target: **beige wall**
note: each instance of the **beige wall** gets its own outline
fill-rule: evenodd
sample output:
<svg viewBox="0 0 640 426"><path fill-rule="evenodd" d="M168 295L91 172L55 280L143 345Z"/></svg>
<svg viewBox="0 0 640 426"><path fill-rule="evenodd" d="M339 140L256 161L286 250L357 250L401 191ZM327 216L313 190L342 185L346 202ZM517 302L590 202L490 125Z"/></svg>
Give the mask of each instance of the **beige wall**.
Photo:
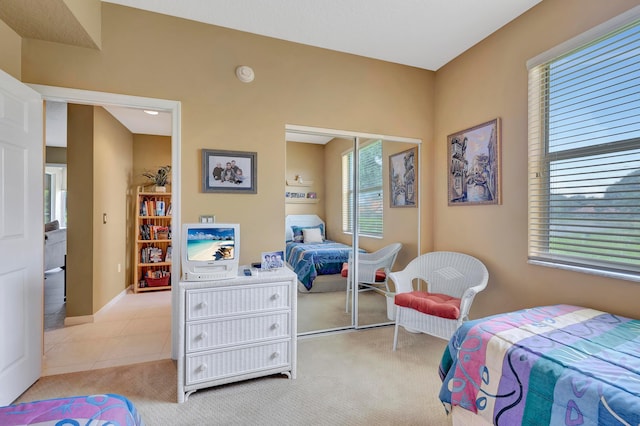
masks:
<svg viewBox="0 0 640 426"><path fill-rule="evenodd" d="M94 146L93 191L93 300L92 313L96 312L125 289L130 283L125 266L132 252L127 250L128 230L127 223L132 214L131 201L128 191L132 184L133 155L133 134L104 109L100 107L94 107L94 129L93 142ZM107 219L105 224L103 218L104 214Z"/></svg>
<svg viewBox="0 0 640 426"><path fill-rule="evenodd" d="M68 214L66 292L67 290L66 317L84 316L93 314L93 261L94 257L93 248L94 244L93 207L93 175L94 151L93 141L94 133L94 106L68 104L67 120L67 213Z"/></svg>
<svg viewBox="0 0 640 426"><path fill-rule="evenodd" d="M133 158L132 154L133 136L128 130L101 107L69 104L67 124L68 194L67 281L67 317L74 317L92 315L126 288L129 283L127 267L131 252L128 242L130 231L128 224L132 214L130 191L132 180ZM102 222L106 213L106 223Z"/></svg>
<svg viewBox="0 0 640 426"><path fill-rule="evenodd" d="M324 156L325 172L325 187L327 188L325 206L325 218L327 237L332 240L350 245L352 241L352 237L342 233L342 196L341 189L337 191L330 188L342 188L342 156L347 150L353 149L354 139L338 138L334 138L325 145Z"/></svg>
<svg viewBox="0 0 640 426"><path fill-rule="evenodd" d="M394 242L400 242L403 246L397 257L393 270L398 270L402 269L413 259L418 255L418 237L417 225L419 221L418 212L418 208L414 207L391 207L390 196L390 170L389 157L415 147L417 145L406 143L385 141L383 145L383 177L384 213L384 238L381 240L367 239L363 239L361 245L369 251L380 248ZM426 202L423 208L429 209L431 202ZM425 231L424 225L421 229L423 233L430 233L430 230ZM420 197L420 189L418 186L418 197Z"/></svg>
<svg viewBox="0 0 640 426"><path fill-rule="evenodd" d="M59 147L47 146L45 153L45 162L53 164L67 164L67 147Z"/></svg>
<svg viewBox="0 0 640 426"><path fill-rule="evenodd" d="M638 316L637 302L640 298L640 286L636 283L565 271L527 264L527 60L611 18L640 3L636 1L564 0L560 1L545 1L439 70L436 77L436 117L434 167L430 176L435 183L434 212L435 248L439 250L460 250L477 256L486 263L491 275L487 290L478 296L471 311L473 317L537 305L564 303L584 305L634 317ZM499 206L447 206L447 135L495 118L502 118L502 185L503 203Z"/></svg>
<svg viewBox="0 0 640 426"><path fill-rule="evenodd" d="M171 165L171 137L165 136L138 134L133 134L133 172L132 177L134 186L140 185L145 186L149 185L149 180L141 174L145 172L154 172L162 166ZM171 191L171 185L167 185L167 191Z"/></svg>
<svg viewBox="0 0 640 426"><path fill-rule="evenodd" d="M285 203L285 215L304 214L315 214L324 219L325 215L326 192L325 189L325 174L324 170L325 166L324 145L319 144L292 142L287 142L286 147L286 180L290 182L295 180L296 175L300 175L305 183L313 182L312 186L285 186L284 190L291 192L316 192L317 196L317 203L307 203L299 204L292 201L289 203Z"/></svg>
<svg viewBox="0 0 640 426"><path fill-rule="evenodd" d="M15 78L19 80L21 79L21 48L22 40L20 36L1 20L0 21L0 69L1 69Z"/></svg>
<svg viewBox="0 0 640 426"><path fill-rule="evenodd" d="M286 123L412 137L430 141L433 127L433 93L434 73L418 69L310 47L110 4L103 3L102 50L98 51L27 39L23 46L23 81L34 83L176 100L182 103L182 172L182 221L197 221L200 214L215 214L218 222L239 222L242 226L241 262L246 263L257 260L262 252L284 247L284 226L285 206L282 200L286 152L284 132ZM201 192L201 152L203 148L257 152L258 194L214 194ZM248 85L235 79L234 68L243 64L252 66L256 73L256 80ZM262 220L255 220L258 211Z"/></svg>

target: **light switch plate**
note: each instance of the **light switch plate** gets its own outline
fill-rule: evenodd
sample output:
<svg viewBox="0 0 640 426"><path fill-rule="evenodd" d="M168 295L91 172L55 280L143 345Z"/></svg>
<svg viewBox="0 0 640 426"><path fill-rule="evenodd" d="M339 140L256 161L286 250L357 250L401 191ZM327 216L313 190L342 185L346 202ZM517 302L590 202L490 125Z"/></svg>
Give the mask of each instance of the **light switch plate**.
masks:
<svg viewBox="0 0 640 426"><path fill-rule="evenodd" d="M215 223L215 216L213 215L201 215L200 218L200 223Z"/></svg>

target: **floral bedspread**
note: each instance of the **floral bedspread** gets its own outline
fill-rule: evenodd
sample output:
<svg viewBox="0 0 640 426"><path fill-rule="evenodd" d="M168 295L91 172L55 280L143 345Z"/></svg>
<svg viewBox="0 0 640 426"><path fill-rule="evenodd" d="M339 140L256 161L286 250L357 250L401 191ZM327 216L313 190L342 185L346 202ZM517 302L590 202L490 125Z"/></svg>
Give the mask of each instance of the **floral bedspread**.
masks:
<svg viewBox="0 0 640 426"><path fill-rule="evenodd" d="M82 396L44 400L17 404L0 408L0 425L6 426L13 425L86 425L97 426L106 425L133 426L143 426L144 424L133 404L125 397L113 394Z"/></svg>
<svg viewBox="0 0 640 426"><path fill-rule="evenodd" d="M467 322L451 338L441 360L440 376L443 381L439 397L448 411L454 405L476 413L496 425L640 425L640 321L582 307L567 305L554 305L523 310Z"/></svg>

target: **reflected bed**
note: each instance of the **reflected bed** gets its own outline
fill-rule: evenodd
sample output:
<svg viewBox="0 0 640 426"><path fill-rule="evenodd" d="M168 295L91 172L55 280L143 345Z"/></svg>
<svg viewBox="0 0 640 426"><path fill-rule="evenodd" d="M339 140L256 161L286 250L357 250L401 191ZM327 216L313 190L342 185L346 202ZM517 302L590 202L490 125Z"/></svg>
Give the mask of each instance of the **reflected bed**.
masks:
<svg viewBox="0 0 640 426"><path fill-rule="evenodd" d="M286 218L285 229L286 249L285 256L288 266L298 275L299 291L306 292L344 291L346 287L346 278L341 275L343 264L348 261L351 246L325 239L325 223L316 215L288 215ZM312 229L317 228L322 238L322 241L305 242L303 233L303 229Z"/></svg>

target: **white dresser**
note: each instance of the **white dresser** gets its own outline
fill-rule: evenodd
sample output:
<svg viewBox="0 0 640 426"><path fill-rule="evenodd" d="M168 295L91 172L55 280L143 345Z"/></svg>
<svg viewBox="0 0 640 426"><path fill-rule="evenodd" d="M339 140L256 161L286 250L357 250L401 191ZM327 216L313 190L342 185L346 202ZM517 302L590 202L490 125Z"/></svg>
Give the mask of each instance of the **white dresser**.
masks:
<svg viewBox="0 0 640 426"><path fill-rule="evenodd" d="M296 375L296 343L297 327L296 289L297 277L288 267L273 271L260 272L255 276L239 276L233 279L202 282L180 282L179 289L180 310L178 331L180 344L178 358L178 402L184 402L191 393L199 389L262 376L283 373L294 379ZM243 273L244 268L240 267L238 272Z"/></svg>

